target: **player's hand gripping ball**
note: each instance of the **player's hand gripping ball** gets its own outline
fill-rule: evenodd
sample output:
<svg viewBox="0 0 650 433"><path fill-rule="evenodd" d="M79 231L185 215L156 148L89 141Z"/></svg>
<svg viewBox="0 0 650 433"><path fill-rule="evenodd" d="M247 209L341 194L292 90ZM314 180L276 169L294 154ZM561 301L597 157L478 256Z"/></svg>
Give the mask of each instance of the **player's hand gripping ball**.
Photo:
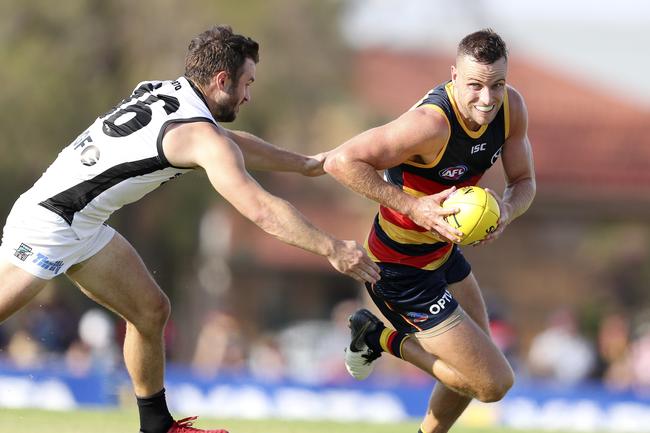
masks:
<svg viewBox="0 0 650 433"><path fill-rule="evenodd" d="M457 208L461 210L457 213L446 217L446 221L452 226L463 232L462 238L459 244L464 245L471 245L481 241L490 233L496 230L500 214L498 203L494 197L483 188L476 186L468 186L460 188L450 195L442 204L442 208Z"/></svg>

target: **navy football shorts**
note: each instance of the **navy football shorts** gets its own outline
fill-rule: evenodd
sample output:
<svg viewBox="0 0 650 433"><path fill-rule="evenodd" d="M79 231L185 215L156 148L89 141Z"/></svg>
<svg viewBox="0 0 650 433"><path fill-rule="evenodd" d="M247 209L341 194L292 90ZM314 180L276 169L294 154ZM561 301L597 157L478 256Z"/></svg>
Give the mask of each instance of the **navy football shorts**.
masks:
<svg viewBox="0 0 650 433"><path fill-rule="evenodd" d="M366 282L366 287L371 297L382 313L390 322L396 330L406 333L413 333L431 329L447 319L458 307L458 303L447 289L449 285L463 280L471 273L471 267L456 244L447 261L439 268L435 270L424 270L404 265L389 263L377 263L381 269L381 278L374 286Z"/></svg>

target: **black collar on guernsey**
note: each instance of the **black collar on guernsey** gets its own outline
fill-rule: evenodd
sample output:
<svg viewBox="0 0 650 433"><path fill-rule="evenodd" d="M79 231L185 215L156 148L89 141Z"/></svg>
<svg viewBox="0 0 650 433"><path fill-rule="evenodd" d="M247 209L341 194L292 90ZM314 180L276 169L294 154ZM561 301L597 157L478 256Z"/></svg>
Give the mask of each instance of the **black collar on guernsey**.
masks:
<svg viewBox="0 0 650 433"><path fill-rule="evenodd" d="M204 95L200 89L191 79L186 76L185 77L194 91L204 103L208 109L209 111L209 106L206 99Z"/></svg>

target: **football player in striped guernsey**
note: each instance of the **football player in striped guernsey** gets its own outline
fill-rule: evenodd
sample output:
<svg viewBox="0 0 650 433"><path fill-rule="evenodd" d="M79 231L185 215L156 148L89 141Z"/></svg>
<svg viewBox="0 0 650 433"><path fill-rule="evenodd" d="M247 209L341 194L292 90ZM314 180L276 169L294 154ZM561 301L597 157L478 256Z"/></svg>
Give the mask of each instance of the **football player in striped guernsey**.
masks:
<svg viewBox="0 0 650 433"><path fill-rule="evenodd" d="M430 91L408 111L392 122L363 132L329 153L324 169L349 188L379 203L379 211L372 225L366 246L370 255L381 267L381 280L366 284L369 295L395 329L388 328L368 310L360 310L350 317L352 341L346 352L346 366L354 378L363 379L371 372L374 361L385 351L419 367L437 379L421 429L422 433L447 432L473 398L486 402L500 400L513 384L513 372L506 359L491 340L485 304L475 277L457 245L461 232L449 225L445 218L459 209L442 209L441 204L456 188L477 184L484 172L501 159L506 179L503 199L497 197L501 215L496 230L480 243L488 243L498 238L509 223L527 210L536 192L531 148L527 134L527 112L522 96L506 82L508 59L506 46L500 36L488 28L468 35L459 42L455 64L451 68L451 80L441 84Z"/></svg>
<svg viewBox="0 0 650 433"><path fill-rule="evenodd" d="M64 273L87 295L123 318L127 324L123 355L137 398L142 433L219 432L224 430L203 430L192 427L192 419L174 421L166 405L163 377L164 369L163 330L170 313L169 300L159 287L130 243L104 223L111 214L124 205L136 201L165 182L193 169L203 169L215 190L241 213L265 231L282 241L326 257L335 269L358 280L374 283L379 277L379 269L357 242L340 240L317 228L290 204L266 191L248 174L247 169L297 172L309 176L322 175L324 154L309 157L281 149L245 132L225 129L220 123L234 121L241 105L250 100L258 59L258 44L250 38L236 34L227 26L217 26L198 35L189 45L184 75L174 80L141 82L131 95L100 117L59 154L55 161L35 184L17 200L6 222L0 249L0 323L12 315L41 291L49 279Z"/></svg>

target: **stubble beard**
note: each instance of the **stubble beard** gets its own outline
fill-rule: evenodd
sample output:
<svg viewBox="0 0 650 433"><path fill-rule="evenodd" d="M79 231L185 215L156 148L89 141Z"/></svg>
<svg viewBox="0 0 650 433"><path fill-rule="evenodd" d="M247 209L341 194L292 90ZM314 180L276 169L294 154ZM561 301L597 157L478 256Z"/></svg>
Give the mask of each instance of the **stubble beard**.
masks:
<svg viewBox="0 0 650 433"><path fill-rule="evenodd" d="M219 102L216 107L215 113L213 113L215 120L222 122L231 122L235 120L237 116L237 112L236 109L239 103L239 102L232 93L228 92L228 98L227 98Z"/></svg>
<svg viewBox="0 0 650 433"><path fill-rule="evenodd" d="M215 120L222 122L231 122L235 120L237 115L235 109L236 105L230 103L226 104L220 105L217 108L216 113L214 113Z"/></svg>

